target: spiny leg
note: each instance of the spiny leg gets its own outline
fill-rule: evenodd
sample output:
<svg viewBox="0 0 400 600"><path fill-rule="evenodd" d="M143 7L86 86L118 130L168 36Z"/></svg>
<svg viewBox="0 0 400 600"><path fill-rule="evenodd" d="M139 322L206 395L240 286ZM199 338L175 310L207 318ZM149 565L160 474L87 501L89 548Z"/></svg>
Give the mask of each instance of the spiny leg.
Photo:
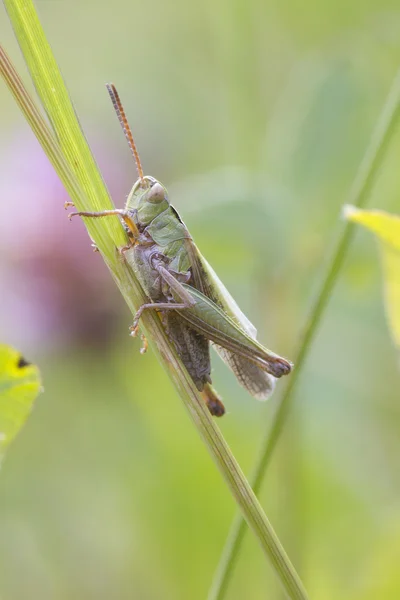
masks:
<svg viewBox="0 0 400 600"><path fill-rule="evenodd" d="M135 315L132 326L130 328L131 332L131 336L134 337L137 335L139 325L139 321L142 315L145 310L181 310L189 307L187 303L148 303L141 305Z"/></svg>
<svg viewBox="0 0 400 600"><path fill-rule="evenodd" d="M113 209L111 210L106 210L97 212L87 211L72 212L68 216L69 219L72 220L72 217L77 216L85 217L98 218L104 217L112 215L126 216L126 211L122 209ZM65 203L66 208L70 203Z"/></svg>
<svg viewBox="0 0 400 600"><path fill-rule="evenodd" d="M121 217L131 234L135 239L139 237L139 231L131 215L124 209L114 209L110 210L106 210L97 212L85 211L74 212L69 214L68 217L71 221L73 216L77 216L93 218L99 218L116 215Z"/></svg>

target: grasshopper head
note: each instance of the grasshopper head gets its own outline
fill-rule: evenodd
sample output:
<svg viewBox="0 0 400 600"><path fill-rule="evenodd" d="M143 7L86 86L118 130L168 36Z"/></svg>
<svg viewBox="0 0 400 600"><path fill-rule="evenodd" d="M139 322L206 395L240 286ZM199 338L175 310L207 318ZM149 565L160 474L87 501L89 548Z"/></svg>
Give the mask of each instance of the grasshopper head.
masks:
<svg viewBox="0 0 400 600"><path fill-rule="evenodd" d="M150 176L146 176L137 181L133 187L131 192L127 200L126 207L127 211L135 210L139 224L145 227L149 225L155 218L169 207L169 203L166 188L154 178Z"/></svg>

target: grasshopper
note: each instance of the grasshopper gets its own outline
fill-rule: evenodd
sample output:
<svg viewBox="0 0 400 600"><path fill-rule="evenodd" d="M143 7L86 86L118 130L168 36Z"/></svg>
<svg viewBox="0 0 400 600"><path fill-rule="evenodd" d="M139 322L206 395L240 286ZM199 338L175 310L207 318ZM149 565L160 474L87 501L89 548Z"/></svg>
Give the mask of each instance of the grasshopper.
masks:
<svg viewBox="0 0 400 600"><path fill-rule="evenodd" d="M212 268L199 251L176 209L170 204L165 186L152 177L144 175L140 160L127 119L116 89L112 83L106 85L135 161L139 177L128 196L125 208L95 212L83 212L71 213L70 217L77 215L84 217L103 217L116 214L120 217L131 242L121 251L136 275L149 300L138 309L131 328L132 335L136 335L143 312L149 310L159 311L161 320L166 332L197 388L202 394L212 415L221 417L225 411L224 405L211 384L210 341L233 372L242 386L254 397L261 400L271 396L277 378L290 373L292 365L289 361L263 347L256 339L257 331L240 309Z"/></svg>

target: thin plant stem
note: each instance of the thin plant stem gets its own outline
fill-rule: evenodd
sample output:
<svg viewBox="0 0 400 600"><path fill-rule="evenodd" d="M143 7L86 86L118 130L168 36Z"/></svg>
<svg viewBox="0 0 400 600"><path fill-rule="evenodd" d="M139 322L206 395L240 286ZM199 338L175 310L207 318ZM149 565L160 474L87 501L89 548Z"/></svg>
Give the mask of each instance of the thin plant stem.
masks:
<svg viewBox="0 0 400 600"><path fill-rule="evenodd" d="M353 226L349 221L343 225L331 257L308 315L294 360L295 367L286 385L270 426L263 438L251 481L254 492L258 495L273 453L281 434L289 412L293 395L296 390L306 360L322 317L330 298L351 242L353 234ZM359 207L364 207L372 189L374 180L393 136L400 113L400 70L395 77L385 103L379 116L366 151L350 190L346 203ZM226 593L246 530L245 523L239 513L234 519L223 550L207 600L222 600Z"/></svg>
<svg viewBox="0 0 400 600"><path fill-rule="evenodd" d="M40 99L54 132L50 130L3 50L0 54L0 72L73 200L78 210L93 211L112 207L112 202L82 131L66 87L31 0L3 0ZM255 495L226 442L166 334L160 321L153 311L147 311L141 322L151 346L176 388L198 432L220 471L232 495L270 562L288 597L294 600L307 600L307 594L299 577L284 550ZM118 251L127 242L126 235L117 218L108 219L86 219L85 223L92 239L98 248L132 313L146 301L146 297L134 273Z"/></svg>

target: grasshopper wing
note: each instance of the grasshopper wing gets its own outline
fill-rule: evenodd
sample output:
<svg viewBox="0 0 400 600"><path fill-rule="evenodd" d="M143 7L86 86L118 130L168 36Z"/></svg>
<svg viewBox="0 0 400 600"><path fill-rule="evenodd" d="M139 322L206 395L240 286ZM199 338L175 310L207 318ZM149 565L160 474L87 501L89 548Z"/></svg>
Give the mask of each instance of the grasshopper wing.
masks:
<svg viewBox="0 0 400 600"><path fill-rule="evenodd" d="M192 240L188 240L187 245L192 267L192 271L195 287L214 302L233 319L235 323L251 337L256 341L257 330L244 314L210 265L196 247ZM246 358L214 343L216 350L235 375L240 384L254 397L259 400L267 399L272 394L277 379Z"/></svg>

